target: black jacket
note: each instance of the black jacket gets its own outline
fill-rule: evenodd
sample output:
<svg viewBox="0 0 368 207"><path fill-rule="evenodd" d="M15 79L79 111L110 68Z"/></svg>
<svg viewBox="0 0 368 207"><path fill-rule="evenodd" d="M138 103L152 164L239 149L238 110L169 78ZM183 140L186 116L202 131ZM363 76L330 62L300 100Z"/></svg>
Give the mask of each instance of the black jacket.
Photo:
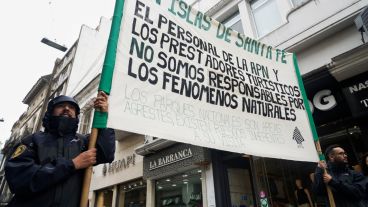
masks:
<svg viewBox="0 0 368 207"><path fill-rule="evenodd" d="M330 187L333 194L336 207L368 207L368 205L365 200L366 196L366 185L367 181L366 177L362 174L349 169L347 166L336 165L332 163L328 163L328 173L332 176L332 180L328 184ZM317 167L315 174L315 180L312 186L314 192L318 195L325 195L328 201L325 185L323 181L323 170Z"/></svg>
<svg viewBox="0 0 368 207"><path fill-rule="evenodd" d="M88 148L88 136L76 134L61 137L45 132L39 132L26 137L22 141L6 164L5 169L5 175L11 191L14 193L14 197L8 206L23 207L30 206L45 207L53 207L57 206L64 207L75 207L79 206L84 170L75 170L72 159ZM109 162L113 162L115 149L115 135L113 129L100 129L96 145L97 151L97 164Z"/></svg>

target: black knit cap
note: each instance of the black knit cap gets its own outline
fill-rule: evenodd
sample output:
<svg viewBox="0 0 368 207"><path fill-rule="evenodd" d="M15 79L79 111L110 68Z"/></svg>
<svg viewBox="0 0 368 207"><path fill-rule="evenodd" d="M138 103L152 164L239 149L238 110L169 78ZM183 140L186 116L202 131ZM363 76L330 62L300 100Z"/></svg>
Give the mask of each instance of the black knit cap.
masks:
<svg viewBox="0 0 368 207"><path fill-rule="evenodd" d="M58 96L49 101L47 108L47 110L45 113L43 120L43 125L46 129L48 127L48 123L53 112L54 107L58 104L66 102L72 104L76 109L76 114L77 118L80 112L80 108L76 100L69 96L62 95Z"/></svg>

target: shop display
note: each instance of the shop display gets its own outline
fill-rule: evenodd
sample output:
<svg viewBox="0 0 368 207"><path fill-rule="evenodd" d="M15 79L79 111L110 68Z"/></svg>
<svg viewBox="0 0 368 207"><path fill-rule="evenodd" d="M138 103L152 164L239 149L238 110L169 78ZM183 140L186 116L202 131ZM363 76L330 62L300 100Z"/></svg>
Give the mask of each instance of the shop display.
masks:
<svg viewBox="0 0 368 207"><path fill-rule="evenodd" d="M167 178L156 181L156 206L159 207L203 207L202 201L201 171L197 169Z"/></svg>

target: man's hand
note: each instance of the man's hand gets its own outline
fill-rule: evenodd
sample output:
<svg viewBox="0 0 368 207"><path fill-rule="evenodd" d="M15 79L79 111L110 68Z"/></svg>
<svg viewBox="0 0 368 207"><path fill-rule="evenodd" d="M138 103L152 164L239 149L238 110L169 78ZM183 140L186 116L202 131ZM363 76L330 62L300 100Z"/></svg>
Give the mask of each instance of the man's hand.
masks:
<svg viewBox="0 0 368 207"><path fill-rule="evenodd" d="M326 184L330 182L332 180L332 176L330 174L326 173L324 173L323 176L324 183L326 183Z"/></svg>
<svg viewBox="0 0 368 207"><path fill-rule="evenodd" d="M325 161L322 160L318 162L318 167L322 169L327 169L327 165Z"/></svg>
<svg viewBox="0 0 368 207"><path fill-rule="evenodd" d="M75 169L83 169L91 166L96 163L96 148L92 148L92 149L86 151L80 154L72 160L75 167Z"/></svg>
<svg viewBox="0 0 368 207"><path fill-rule="evenodd" d="M108 112L108 97L103 91L99 91L97 97L94 102L94 108L98 108L101 112Z"/></svg>

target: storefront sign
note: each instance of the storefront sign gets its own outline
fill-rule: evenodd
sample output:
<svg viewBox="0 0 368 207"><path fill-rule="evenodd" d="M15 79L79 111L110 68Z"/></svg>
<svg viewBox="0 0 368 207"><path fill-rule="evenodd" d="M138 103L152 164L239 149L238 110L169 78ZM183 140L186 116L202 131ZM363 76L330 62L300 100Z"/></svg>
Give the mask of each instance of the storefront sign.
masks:
<svg viewBox="0 0 368 207"><path fill-rule="evenodd" d="M303 81L305 86L311 109L313 114L314 121L317 126L319 126L335 120L350 116L347 104L341 92L339 84L335 78L331 75L327 69L324 68L319 70L315 71L311 75L307 75L307 77L303 77Z"/></svg>
<svg viewBox="0 0 368 207"><path fill-rule="evenodd" d="M186 171L189 169L198 168L198 165L202 165L210 162L209 150L205 148L187 144L179 143L172 146L156 152L152 154L145 156L143 160L143 175L144 179L156 179L171 175L177 173L181 171Z"/></svg>
<svg viewBox="0 0 368 207"><path fill-rule="evenodd" d="M187 159L193 156L191 148L187 148L177 152L161 157L156 160L150 161L149 168L149 170L151 170L159 168L182 160Z"/></svg>
<svg viewBox="0 0 368 207"><path fill-rule="evenodd" d="M346 80L341 83L343 89L343 93L347 101L353 116L356 118L368 116L368 72L364 72L366 73L360 74L350 79Z"/></svg>
<svg viewBox="0 0 368 207"><path fill-rule="evenodd" d="M136 161L136 156L135 154L131 154L133 155L128 156L125 158L118 160L113 161L113 162L108 164L104 164L103 169L103 173L104 177L107 173L111 174L124 170L130 167L130 166L134 166Z"/></svg>
<svg viewBox="0 0 368 207"><path fill-rule="evenodd" d="M205 14L194 9L183 0L165 0L154 1L132 0L125 2L117 49L110 99L108 127L153 136L184 143L228 151L266 157L305 161L317 161L318 159L312 135L310 124L296 73L296 63L294 54L269 46L226 27ZM302 140L302 149L294 140Z"/></svg>
<svg viewBox="0 0 368 207"><path fill-rule="evenodd" d="M327 89L323 89L325 90L318 91L313 97L313 102L310 102L310 104L312 112L313 113L315 108L322 111L327 111L331 110L335 107L337 106L337 102L331 90Z"/></svg>

